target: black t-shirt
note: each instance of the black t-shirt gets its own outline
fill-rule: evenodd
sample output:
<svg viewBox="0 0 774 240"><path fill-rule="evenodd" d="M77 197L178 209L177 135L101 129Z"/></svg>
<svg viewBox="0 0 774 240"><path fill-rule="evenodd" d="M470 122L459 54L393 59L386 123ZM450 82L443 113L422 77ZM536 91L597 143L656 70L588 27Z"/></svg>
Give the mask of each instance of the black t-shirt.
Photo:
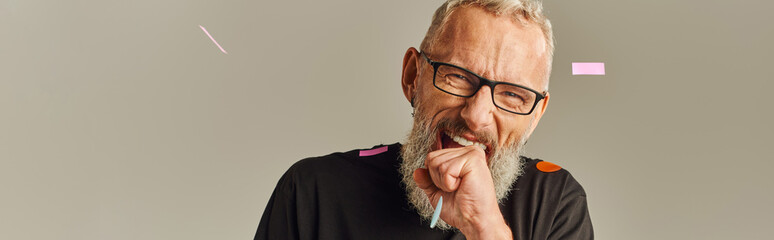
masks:
<svg viewBox="0 0 774 240"><path fill-rule="evenodd" d="M399 153L401 144L388 145L385 152L372 155L374 150L358 150L305 159L294 164L280 179L265 209L254 239L451 239L466 239L460 232L431 229L428 222L422 222L420 217L408 202L398 169L402 160ZM567 171L549 163L534 159L525 158L524 172L517 180L508 198L504 200L500 207L506 222L510 227L515 239L593 239L593 231L588 211L585 192L578 182Z"/></svg>

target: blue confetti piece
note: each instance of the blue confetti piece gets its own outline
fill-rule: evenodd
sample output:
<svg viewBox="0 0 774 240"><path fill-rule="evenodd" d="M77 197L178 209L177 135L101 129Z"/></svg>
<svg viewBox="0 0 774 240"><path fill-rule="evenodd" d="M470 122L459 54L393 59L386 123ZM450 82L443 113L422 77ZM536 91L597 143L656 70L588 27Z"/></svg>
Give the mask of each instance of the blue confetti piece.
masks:
<svg viewBox="0 0 774 240"><path fill-rule="evenodd" d="M431 228L434 228L440 216L441 211L443 202L443 200L442 195L439 199L438 203L433 214L430 225Z"/></svg>

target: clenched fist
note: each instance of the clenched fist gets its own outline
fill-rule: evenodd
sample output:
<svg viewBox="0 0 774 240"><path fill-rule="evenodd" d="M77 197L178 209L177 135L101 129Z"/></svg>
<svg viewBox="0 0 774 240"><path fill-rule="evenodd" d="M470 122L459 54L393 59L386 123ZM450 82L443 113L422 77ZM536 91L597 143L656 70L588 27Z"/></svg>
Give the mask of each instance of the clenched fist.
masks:
<svg viewBox="0 0 774 240"><path fill-rule="evenodd" d="M439 217L449 224L459 229L469 239L512 239L511 233L503 218L498 206L492 177L488 167L486 154L481 147L473 145L465 147L446 148L430 152L427 156L425 162L426 169L422 168L415 170L413 177L418 186L426 193L432 204L437 205L439 198L443 196L443 208Z"/></svg>

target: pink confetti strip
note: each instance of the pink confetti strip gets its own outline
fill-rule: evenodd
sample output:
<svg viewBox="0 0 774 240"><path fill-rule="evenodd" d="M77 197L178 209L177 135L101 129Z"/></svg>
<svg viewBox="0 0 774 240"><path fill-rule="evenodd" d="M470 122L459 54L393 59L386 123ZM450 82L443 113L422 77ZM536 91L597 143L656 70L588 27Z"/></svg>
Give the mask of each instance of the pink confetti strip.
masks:
<svg viewBox="0 0 774 240"><path fill-rule="evenodd" d="M216 45L224 54L228 54L208 32L203 26L199 25L199 26L205 33Z"/></svg>
<svg viewBox="0 0 774 240"><path fill-rule="evenodd" d="M362 150L359 152L359 156L363 157L364 156L370 156L379 154L387 151L388 150L388 146L385 146L377 148L368 150Z"/></svg>
<svg viewBox="0 0 774 240"><path fill-rule="evenodd" d="M602 62L573 62L572 65L572 75L605 75L605 64Z"/></svg>

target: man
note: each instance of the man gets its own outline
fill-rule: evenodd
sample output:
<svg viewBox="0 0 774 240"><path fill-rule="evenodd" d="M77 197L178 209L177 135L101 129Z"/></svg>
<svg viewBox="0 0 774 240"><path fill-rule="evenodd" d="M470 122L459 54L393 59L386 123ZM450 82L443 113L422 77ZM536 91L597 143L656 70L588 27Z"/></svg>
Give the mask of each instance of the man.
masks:
<svg viewBox="0 0 774 240"><path fill-rule="evenodd" d="M292 166L280 180L266 208L254 239L594 239L584 191L567 171L554 164L520 156L521 149L537 125L548 105L549 95L547 91L553 51L553 41L550 23L543 15L540 3L522 0L452 1L443 4L436 12L430 28L419 49L409 48L404 57L401 83L407 100L414 108L414 126L405 144L396 144L302 160ZM437 228L430 228L428 223L441 197L443 201Z"/></svg>

